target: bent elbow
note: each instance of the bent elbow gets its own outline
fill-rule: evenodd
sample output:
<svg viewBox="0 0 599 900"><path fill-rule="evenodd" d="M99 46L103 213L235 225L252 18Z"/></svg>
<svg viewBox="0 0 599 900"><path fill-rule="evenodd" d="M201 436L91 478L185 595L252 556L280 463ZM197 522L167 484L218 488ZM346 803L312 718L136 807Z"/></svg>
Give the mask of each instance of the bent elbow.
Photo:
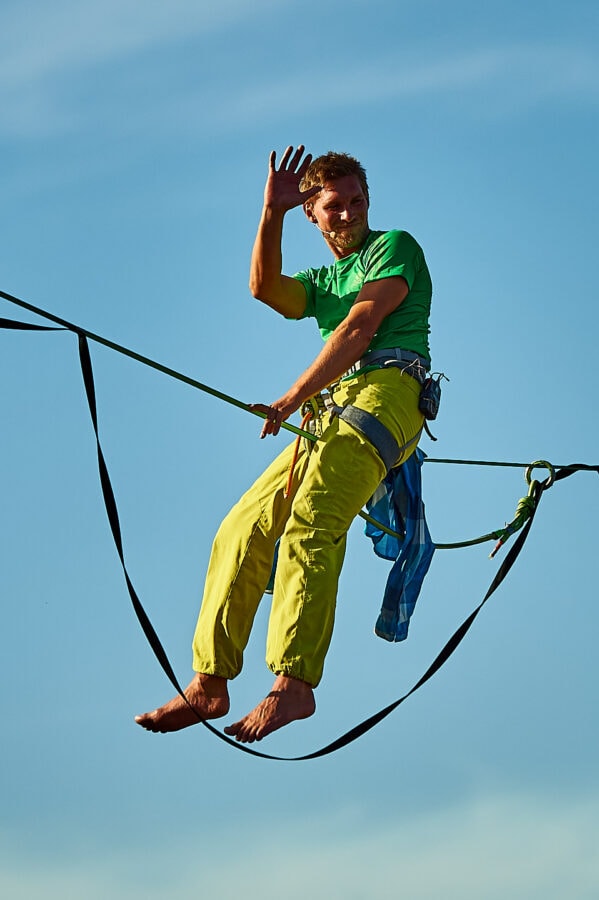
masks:
<svg viewBox="0 0 599 900"><path fill-rule="evenodd" d="M266 292L264 284L259 280L254 278L250 278L249 283L249 289L251 296L255 299L260 301L265 302L265 298Z"/></svg>

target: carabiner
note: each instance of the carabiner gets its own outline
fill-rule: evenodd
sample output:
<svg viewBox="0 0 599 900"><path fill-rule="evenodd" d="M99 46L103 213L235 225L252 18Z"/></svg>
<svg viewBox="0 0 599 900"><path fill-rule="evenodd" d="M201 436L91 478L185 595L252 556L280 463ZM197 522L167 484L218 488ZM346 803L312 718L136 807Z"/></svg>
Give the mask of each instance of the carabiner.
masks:
<svg viewBox="0 0 599 900"><path fill-rule="evenodd" d="M525 476L527 484L530 486L532 482L532 471L537 467L544 467L550 472L546 484L544 485L545 489L551 487L555 480L555 469L552 464L544 460L537 460L529 465L526 470Z"/></svg>

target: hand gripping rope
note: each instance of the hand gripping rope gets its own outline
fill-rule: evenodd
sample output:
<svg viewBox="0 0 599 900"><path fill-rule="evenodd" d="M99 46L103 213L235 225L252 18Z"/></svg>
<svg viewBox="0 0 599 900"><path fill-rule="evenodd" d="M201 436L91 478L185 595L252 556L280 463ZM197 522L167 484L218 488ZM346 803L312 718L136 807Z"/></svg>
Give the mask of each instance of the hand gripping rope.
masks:
<svg viewBox="0 0 599 900"><path fill-rule="evenodd" d="M359 738L388 716L409 697L433 677L463 640L482 608L507 575L524 545L543 494L554 482L570 476L576 471L593 471L599 474L599 466L580 464L554 466L543 460L529 464L428 458L428 462L519 467L526 468L526 479L529 486L528 496L520 501L514 519L504 528L477 539L456 544L436 544L438 548L460 547L492 539L499 540L492 556L510 535L521 530L481 602L453 634L422 676L408 692L319 750L298 757L282 757L260 752L235 741L198 716L198 721L221 740L247 754L266 759L284 761L304 761L329 755ZM0 328L27 331L46 331L67 330L77 334L81 369L96 442L100 482L109 523L135 614L158 661L174 688L190 707L159 638L135 590L126 565L117 507L99 437L94 381L88 339L93 340L225 401L256 415L265 416L240 401L62 319L0 290L0 297L54 322L56 326L43 326L0 318ZM316 436L283 422L282 427L310 440L316 440ZM533 470L539 467L547 468L549 474L543 482L532 479Z"/></svg>

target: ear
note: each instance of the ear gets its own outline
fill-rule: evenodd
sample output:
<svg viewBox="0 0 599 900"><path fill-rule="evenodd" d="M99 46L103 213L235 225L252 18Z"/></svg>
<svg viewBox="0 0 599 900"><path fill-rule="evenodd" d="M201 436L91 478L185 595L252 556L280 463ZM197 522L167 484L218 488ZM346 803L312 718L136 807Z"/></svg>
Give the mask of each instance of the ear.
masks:
<svg viewBox="0 0 599 900"><path fill-rule="evenodd" d="M305 214L308 219L312 224L316 224L317 221L313 211L312 204L310 201L306 201L303 205L303 209Z"/></svg>

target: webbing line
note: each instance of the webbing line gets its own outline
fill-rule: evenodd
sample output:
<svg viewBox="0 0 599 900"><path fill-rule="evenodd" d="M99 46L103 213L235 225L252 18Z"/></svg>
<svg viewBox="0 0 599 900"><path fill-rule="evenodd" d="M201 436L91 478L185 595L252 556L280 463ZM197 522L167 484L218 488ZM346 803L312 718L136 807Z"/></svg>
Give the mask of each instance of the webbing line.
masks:
<svg viewBox="0 0 599 900"><path fill-rule="evenodd" d="M311 753L295 757L283 757L261 752L233 740L198 716L198 721L226 743L250 755L270 760L295 762L311 760L331 754L359 738L389 715L410 696L430 679L448 659L466 635L483 606L505 577L516 559L529 532L544 485L533 481L535 501L530 517L510 550L481 603L455 632L420 679L406 694L349 730L331 743ZM79 334L79 343L81 367L96 439L101 483L106 509L133 606L141 626L163 670L180 696L190 705L176 677L163 647L134 589L128 574L123 553L117 509L99 440L93 374L86 336ZM565 475L573 474L569 470Z"/></svg>
<svg viewBox="0 0 599 900"><path fill-rule="evenodd" d="M481 602L450 638L421 678L407 693L354 727L326 746L314 752L296 757L282 757L260 752L233 740L198 716L198 721L223 741L239 750L253 756L276 761L304 761L325 756L349 744L367 732L389 715L410 696L427 682L449 658L464 638L484 605L507 575L520 552L529 533L542 493L552 482L549 478L541 483L534 481L530 487L534 502L530 516L507 555ZM117 508L115 499L99 438L93 373L87 338L92 336L83 330L55 317L49 316L59 325L78 334L80 363L96 441L101 486L106 509L113 537L121 563L134 611L158 661L178 694L188 703L157 634L134 588L126 567ZM599 467L576 464L561 468L556 472L555 480L560 480L578 470L590 470L599 472ZM0 319L0 327L28 330L57 330L40 326ZM101 339L101 343L123 352L124 348ZM126 350L126 354L145 362L145 358ZM13 298L0 291L0 295L7 299ZM170 374L171 370L155 365ZM33 311L37 311L29 305L24 305Z"/></svg>
<svg viewBox="0 0 599 900"><path fill-rule="evenodd" d="M84 336L96 342L180 381L261 418L266 418L266 414L251 408L250 405L214 388L149 358L57 316L0 290L0 297L42 317L46 318L65 329ZM12 322L12 320L1 319L2 327L26 330L54 330L39 326ZM316 436L284 421L280 426L288 431L315 441Z"/></svg>
<svg viewBox="0 0 599 900"><path fill-rule="evenodd" d="M242 747L199 717L186 698L162 644L136 592L128 572L124 555L119 518L115 498L99 438L94 381L88 342L86 335L80 334L78 338L79 342L79 354L82 374L96 441L98 463L102 493L111 530L123 571L130 598L136 615L144 633L158 661L174 688L196 715L199 722L216 735L231 745L249 752L249 748Z"/></svg>
<svg viewBox="0 0 599 900"><path fill-rule="evenodd" d="M17 330L42 331L69 330L79 335L83 335L164 373L180 380L247 411L256 413L249 406L234 398L165 366L113 342L98 336L74 324L39 309L24 301L0 291L0 296L62 324L58 326L42 326L0 318L0 327ZM498 538L500 532L492 532L475 539L460 542L436 544L436 549L454 549L468 547ZM403 534L394 531L382 523L378 522L363 510L358 513L360 518L399 540L403 540ZM313 441L318 440L314 434L284 423L282 427L295 432L300 436L307 436ZM479 465L505 465L518 466L521 464L499 463L481 463ZM433 462L452 462L452 460L443 460L429 459ZM453 461L464 463L468 461Z"/></svg>
<svg viewBox="0 0 599 900"><path fill-rule="evenodd" d="M450 458L433 458L427 456L424 461L431 463L496 467L528 468L530 463L499 461L470 460ZM555 470L590 471L599 472L599 466L588 464L576 463L570 464L554 464Z"/></svg>
<svg viewBox="0 0 599 900"><path fill-rule="evenodd" d="M266 418L265 414L253 409L249 405L229 395L147 357L57 316L10 294L0 290L0 297L33 313L56 323L62 328L83 335L92 340L165 374L261 418ZM423 462L463 465L527 468L531 463L455 459L451 458L443 459L426 456ZM0 322L0 327L22 330L42 331L47 330L61 330L2 318ZM281 428L314 442L318 439L314 434L283 421ZM587 470L598 471L598 466L574 463L576 464L554 465L555 469Z"/></svg>

